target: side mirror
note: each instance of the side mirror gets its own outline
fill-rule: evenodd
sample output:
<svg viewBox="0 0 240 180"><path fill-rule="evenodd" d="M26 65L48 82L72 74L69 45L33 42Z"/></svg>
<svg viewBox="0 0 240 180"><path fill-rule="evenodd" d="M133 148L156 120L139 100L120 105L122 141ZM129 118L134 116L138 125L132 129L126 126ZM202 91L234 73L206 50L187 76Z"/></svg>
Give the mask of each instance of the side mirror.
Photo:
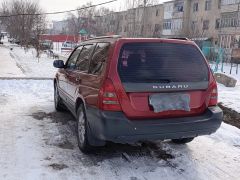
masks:
<svg viewBox="0 0 240 180"><path fill-rule="evenodd" d="M53 66L56 68L64 68L65 67L64 62L65 61L60 60L56 60L53 62Z"/></svg>

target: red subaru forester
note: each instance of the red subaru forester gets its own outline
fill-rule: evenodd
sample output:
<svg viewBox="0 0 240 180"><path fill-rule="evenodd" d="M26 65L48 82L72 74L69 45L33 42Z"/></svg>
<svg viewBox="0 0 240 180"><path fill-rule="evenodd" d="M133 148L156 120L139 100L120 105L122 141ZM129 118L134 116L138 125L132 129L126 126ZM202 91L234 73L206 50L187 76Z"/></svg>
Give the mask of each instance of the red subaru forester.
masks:
<svg viewBox="0 0 240 180"><path fill-rule="evenodd" d="M110 141L120 143L133 143L138 141L171 139L174 143L187 143L193 140L194 137L213 133L220 127L223 117L222 111L217 105L218 92L216 82L206 60L198 47L194 42L187 39L131 38L122 38L118 36L112 36L110 37L101 37L88 40L81 43L72 53L66 62L59 60L54 61L54 66L59 69L54 80L55 96L55 106L57 110L62 110L65 106L70 110L77 120L79 148L84 152L88 151L94 146L103 146L106 141Z"/></svg>

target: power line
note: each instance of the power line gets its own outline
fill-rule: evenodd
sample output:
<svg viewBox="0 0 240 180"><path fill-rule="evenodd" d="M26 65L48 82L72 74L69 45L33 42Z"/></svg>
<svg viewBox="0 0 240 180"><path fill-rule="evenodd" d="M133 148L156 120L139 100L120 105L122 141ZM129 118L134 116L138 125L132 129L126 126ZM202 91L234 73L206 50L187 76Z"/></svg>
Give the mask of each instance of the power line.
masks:
<svg viewBox="0 0 240 180"><path fill-rule="evenodd" d="M20 14L6 15L0 15L0 18L14 17L17 16L34 16L47 15L60 14L72 12L81 10L90 8L98 6L108 4L116 1L118 0L109 0L111 1L107 1L102 3L97 4L84 7L71 10L61 11L51 12L43 13L39 13L33 14L29 13L25 14L25 13Z"/></svg>

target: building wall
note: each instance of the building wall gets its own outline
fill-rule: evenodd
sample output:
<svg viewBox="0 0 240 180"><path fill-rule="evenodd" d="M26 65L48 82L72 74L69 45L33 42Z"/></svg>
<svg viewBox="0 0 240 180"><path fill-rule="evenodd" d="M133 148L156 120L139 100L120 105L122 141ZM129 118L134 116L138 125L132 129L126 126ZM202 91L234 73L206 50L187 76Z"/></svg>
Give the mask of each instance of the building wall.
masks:
<svg viewBox="0 0 240 180"><path fill-rule="evenodd" d="M163 23L163 18L164 14L163 5L161 5L163 4L149 7L146 8L146 18L145 32L147 37L160 37L162 33Z"/></svg>
<svg viewBox="0 0 240 180"><path fill-rule="evenodd" d="M236 47L239 47L240 42L239 44L240 38L239 40L240 34L240 1L236 0L222 0L221 9L221 27L219 30L219 43L220 47L221 47L229 49Z"/></svg>
<svg viewBox="0 0 240 180"><path fill-rule="evenodd" d="M192 0L190 4L189 26L188 27L189 31L188 33L189 37L194 38L211 38L216 41L218 37L218 32L219 28L216 24L218 20L219 22L220 16L220 14L221 10L219 6L219 0ZM209 9L206 9L206 1L210 2L211 4ZM196 4L198 4L198 10L196 10Z"/></svg>

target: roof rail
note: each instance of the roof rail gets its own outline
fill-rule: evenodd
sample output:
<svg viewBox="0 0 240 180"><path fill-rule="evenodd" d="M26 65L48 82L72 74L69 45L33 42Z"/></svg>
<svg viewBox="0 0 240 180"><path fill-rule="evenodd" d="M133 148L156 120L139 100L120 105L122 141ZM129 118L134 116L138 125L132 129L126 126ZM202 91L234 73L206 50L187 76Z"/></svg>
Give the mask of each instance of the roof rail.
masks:
<svg viewBox="0 0 240 180"><path fill-rule="evenodd" d="M111 36L101 36L93 38L91 38L84 41L99 39L110 38L120 38L123 36L119 35L113 35Z"/></svg>
<svg viewBox="0 0 240 180"><path fill-rule="evenodd" d="M167 39L172 39L183 40L187 41L191 40L185 37L174 37L173 38L169 38Z"/></svg>

